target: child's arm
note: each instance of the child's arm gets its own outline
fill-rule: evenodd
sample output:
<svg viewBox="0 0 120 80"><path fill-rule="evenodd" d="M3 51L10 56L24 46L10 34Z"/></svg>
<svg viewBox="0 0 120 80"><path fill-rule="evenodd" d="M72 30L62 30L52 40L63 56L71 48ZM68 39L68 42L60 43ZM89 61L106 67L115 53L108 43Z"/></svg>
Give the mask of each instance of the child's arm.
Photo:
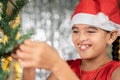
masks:
<svg viewBox="0 0 120 80"><path fill-rule="evenodd" d="M51 73L47 80L80 80L78 78L75 74L71 69L67 63L63 60L60 61L53 67L51 71L52 71L52 75Z"/></svg>
<svg viewBox="0 0 120 80"><path fill-rule="evenodd" d="M111 78L111 80L120 80L120 67L119 67L113 71Z"/></svg>
<svg viewBox="0 0 120 80"><path fill-rule="evenodd" d="M49 76L47 80L80 80L71 69L65 61L59 61L57 65L56 63L56 66L50 71L52 71L52 75Z"/></svg>
<svg viewBox="0 0 120 80"><path fill-rule="evenodd" d="M21 80L35 80L35 69L33 68L24 68L23 71L23 79Z"/></svg>
<svg viewBox="0 0 120 80"><path fill-rule="evenodd" d="M24 40L26 41L22 44L21 44L19 48L16 52L16 54L17 58L21 65L24 65L22 66L29 68L27 67L42 68L48 70L50 70L56 77L57 78L59 79L57 80L80 80L77 77L66 62L61 58L56 50L57 49L55 49L51 46L44 42L39 42L28 40ZM51 80L53 80L52 78Z"/></svg>
<svg viewBox="0 0 120 80"><path fill-rule="evenodd" d="M52 73L51 73L46 80L58 80L58 78Z"/></svg>

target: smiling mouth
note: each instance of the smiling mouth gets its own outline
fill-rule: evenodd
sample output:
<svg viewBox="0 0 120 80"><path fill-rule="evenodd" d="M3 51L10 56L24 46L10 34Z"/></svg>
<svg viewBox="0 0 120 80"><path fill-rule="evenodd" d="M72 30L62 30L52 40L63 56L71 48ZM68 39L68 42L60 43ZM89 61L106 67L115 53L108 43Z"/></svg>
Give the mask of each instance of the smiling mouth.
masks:
<svg viewBox="0 0 120 80"><path fill-rule="evenodd" d="M87 44L78 44L79 49L81 50L85 50L91 47L91 45Z"/></svg>

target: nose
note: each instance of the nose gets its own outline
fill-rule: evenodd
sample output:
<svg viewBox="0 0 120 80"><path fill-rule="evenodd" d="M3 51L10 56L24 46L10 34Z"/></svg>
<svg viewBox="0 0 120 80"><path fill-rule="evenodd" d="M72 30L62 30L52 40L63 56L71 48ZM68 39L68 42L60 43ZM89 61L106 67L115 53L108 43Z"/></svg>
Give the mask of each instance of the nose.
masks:
<svg viewBox="0 0 120 80"><path fill-rule="evenodd" d="M87 37L86 33L83 32L79 34L79 38L78 38L80 42L83 42L88 40L88 35Z"/></svg>

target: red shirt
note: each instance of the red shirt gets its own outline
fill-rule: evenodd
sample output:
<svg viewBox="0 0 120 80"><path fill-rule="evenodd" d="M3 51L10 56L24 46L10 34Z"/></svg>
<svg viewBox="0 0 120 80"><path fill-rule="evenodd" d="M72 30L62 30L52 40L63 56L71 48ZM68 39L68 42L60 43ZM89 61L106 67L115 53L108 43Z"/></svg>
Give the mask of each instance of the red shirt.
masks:
<svg viewBox="0 0 120 80"><path fill-rule="evenodd" d="M78 60L71 60L67 61L71 68L80 79L81 76L81 80L111 80L111 76L113 71L118 67L120 67L120 62L115 61L111 61L106 64L100 68L96 70L90 71L84 71L80 69L80 65L82 60L80 59L76 59Z"/></svg>

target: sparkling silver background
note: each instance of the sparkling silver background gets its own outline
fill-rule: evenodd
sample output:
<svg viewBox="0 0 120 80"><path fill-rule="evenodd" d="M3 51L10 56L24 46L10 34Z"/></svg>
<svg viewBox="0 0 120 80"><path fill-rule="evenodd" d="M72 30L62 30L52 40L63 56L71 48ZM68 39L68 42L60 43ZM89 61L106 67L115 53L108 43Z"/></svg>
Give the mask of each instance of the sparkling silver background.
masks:
<svg viewBox="0 0 120 80"><path fill-rule="evenodd" d="M22 13L21 11L22 28L23 32L26 33L28 29L33 28L34 28L36 33L32 37L33 40L45 41L46 42L52 46L57 49L61 57L65 60L78 58L78 54L75 49L72 43L71 38L71 34L70 19L73 12L75 6L79 0L31 0L23 9ZM36 80L46 80L46 78L49 74L51 72L44 70L36 69Z"/></svg>

